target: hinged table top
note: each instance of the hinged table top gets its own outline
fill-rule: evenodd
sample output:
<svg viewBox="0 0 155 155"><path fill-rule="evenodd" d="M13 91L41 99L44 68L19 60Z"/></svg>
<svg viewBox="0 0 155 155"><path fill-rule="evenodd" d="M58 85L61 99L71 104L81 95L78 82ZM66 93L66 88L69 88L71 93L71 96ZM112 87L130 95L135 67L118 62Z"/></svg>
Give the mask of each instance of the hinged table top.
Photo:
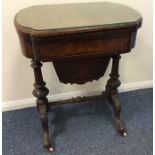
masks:
<svg viewBox="0 0 155 155"><path fill-rule="evenodd" d="M96 28L109 29L118 28L123 28L135 26L140 26L142 18L140 14L138 12L131 8L126 6L114 3L106 2L98 2L96 3L87 3L65 4L43 5L34 6L26 8L18 12L15 18L15 23L18 27L24 31L29 31L32 33L46 33L50 31L50 33L63 33L67 31L74 31L78 30L83 31L90 30Z"/></svg>

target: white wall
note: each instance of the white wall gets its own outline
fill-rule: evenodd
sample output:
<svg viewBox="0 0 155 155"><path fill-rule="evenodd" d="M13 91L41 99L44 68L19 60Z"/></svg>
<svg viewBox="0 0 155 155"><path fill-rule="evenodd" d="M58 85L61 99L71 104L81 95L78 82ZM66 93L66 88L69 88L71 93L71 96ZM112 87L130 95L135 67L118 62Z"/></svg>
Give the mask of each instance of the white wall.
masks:
<svg viewBox="0 0 155 155"><path fill-rule="evenodd" d="M12 101L24 100L27 99L32 98L31 92L33 88L32 84L34 83L33 72L30 66L30 60L26 58L22 55L18 38L14 25L13 21L15 14L21 9L33 5L43 4L62 3L85 2L94 2L94 0L56 0L58 1L50 0L33 0L29 1L15 0L4 0L3 3L3 100L3 104L10 103L16 103ZM131 53L126 54L122 56L120 68L121 77L120 78L123 84L128 84L136 82L152 81L152 35L152 0L143 1L141 0L112 0L115 2L125 4L134 8L142 14L143 18L143 24L141 28L138 32L136 46ZM108 77L109 69L107 71L105 77L100 79L98 82L88 83L82 86L76 85L77 84L71 85L67 84L67 85L60 83L58 79L51 63L46 63L43 67L44 78L50 91L50 94L58 94L75 91L85 90L94 91L92 90L104 89L105 83Z"/></svg>

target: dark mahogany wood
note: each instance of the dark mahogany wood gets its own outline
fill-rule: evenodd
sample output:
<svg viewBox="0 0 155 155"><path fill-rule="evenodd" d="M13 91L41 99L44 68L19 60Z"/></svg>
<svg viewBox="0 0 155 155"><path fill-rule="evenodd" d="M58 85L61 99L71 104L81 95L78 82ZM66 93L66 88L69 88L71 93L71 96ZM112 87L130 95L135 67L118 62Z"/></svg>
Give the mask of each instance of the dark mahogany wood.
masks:
<svg viewBox="0 0 155 155"><path fill-rule="evenodd" d="M122 136L126 136L127 135L124 127L123 126L122 122L120 118L120 114L121 108L120 102L118 96L118 89L117 89L120 85L121 83L119 79L118 80L119 76L119 72L118 74L119 67L119 63L120 55L116 55L112 57L113 59L112 67L111 71L110 78L107 82L106 89L107 97L113 108L114 112L116 127L118 131L119 131Z"/></svg>
<svg viewBox="0 0 155 155"><path fill-rule="evenodd" d="M81 97L81 96L74 98L63 100L62 100L51 102L48 103L52 105L65 104L77 104L84 101L93 100L102 99L106 99L107 95L106 91L105 93L104 91L103 93L99 95L89 96L85 96Z"/></svg>
<svg viewBox="0 0 155 155"><path fill-rule="evenodd" d="M50 145L49 138L48 126L47 109L48 100L47 97L46 97L49 92L49 91L45 86L46 83L43 80L41 69L42 63L38 61L34 60L32 60L32 64L31 65L34 71L35 82L34 85L35 89L33 90L33 94L37 99L36 104L37 102L37 107L40 117L41 124L43 129L43 141L44 147L48 149L49 151L53 151L53 149Z"/></svg>
<svg viewBox="0 0 155 155"><path fill-rule="evenodd" d="M40 117L41 123L43 130L43 143L45 148L49 151L54 151L50 144L48 128L47 107L48 102L47 97L49 91L45 86L43 79L41 70L42 62L52 62L57 74L60 81L64 83L74 83L81 84L85 83L89 81L96 80L103 76L108 66L111 57L113 61L111 73L110 78L107 83L105 92L101 95L94 96L90 97L79 97L75 99L74 98L66 100L57 101L51 104L75 102L86 101L84 100L90 99L103 98L103 96L107 98L113 107L116 126L117 130L122 134L120 135L127 136L126 132L122 122L120 118L120 114L121 108L118 96L118 88L120 84L118 71L119 65L120 54L126 53L131 51L135 44L137 29L141 26L142 20L140 19L133 23L116 24L109 26L108 25L103 27L102 25L98 26L78 28L73 28L65 29L61 31L36 31L32 29L22 27L18 23L15 17L15 23L16 29L18 33L21 45L23 54L28 58L32 59L32 65L31 65L34 70L35 81L33 94L37 99L37 106Z"/></svg>
<svg viewBox="0 0 155 155"><path fill-rule="evenodd" d="M62 57L71 56L97 54L108 55L119 54L129 52L134 47L137 29L137 27L134 27L126 29L120 29L103 31L99 31L80 33L68 34L56 36L38 36L40 35L31 36L19 31L18 27L17 26L18 35L19 33L23 53L26 57L31 58L38 60L47 61L51 58L51 60L58 57Z"/></svg>
<svg viewBox="0 0 155 155"><path fill-rule="evenodd" d="M110 56L95 56L93 57L83 56L82 57L78 56L76 57L60 58L58 58L53 60L53 64L60 81L64 83L69 83L74 84L72 83L82 84L89 81L96 80L103 76L106 70L110 60Z"/></svg>

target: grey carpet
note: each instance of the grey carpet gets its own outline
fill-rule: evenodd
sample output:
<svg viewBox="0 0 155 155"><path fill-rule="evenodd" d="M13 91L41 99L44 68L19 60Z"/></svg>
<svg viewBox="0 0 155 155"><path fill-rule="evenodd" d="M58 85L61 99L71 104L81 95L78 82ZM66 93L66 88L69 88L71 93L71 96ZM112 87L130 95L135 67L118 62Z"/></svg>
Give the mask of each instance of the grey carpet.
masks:
<svg viewBox="0 0 155 155"><path fill-rule="evenodd" d="M53 144L56 148L52 155L152 155L153 140L152 136L153 128L152 122L153 120L152 116L153 112L152 108L153 98L152 89L143 89L145 90L140 90L122 93L120 95L119 94L122 106L122 111L121 115L127 129L128 136L124 138L122 137L116 132L113 119L112 110L109 104L105 101L99 100L86 102L82 104L74 105L71 104L65 105L54 106L49 114L49 126L51 138L53 139ZM3 137L2 135L3 141L3 155L45 155L49 153L44 150L42 146L42 133L37 111L36 108L29 108L25 109L7 112L4 112L2 116L3 120Z"/></svg>

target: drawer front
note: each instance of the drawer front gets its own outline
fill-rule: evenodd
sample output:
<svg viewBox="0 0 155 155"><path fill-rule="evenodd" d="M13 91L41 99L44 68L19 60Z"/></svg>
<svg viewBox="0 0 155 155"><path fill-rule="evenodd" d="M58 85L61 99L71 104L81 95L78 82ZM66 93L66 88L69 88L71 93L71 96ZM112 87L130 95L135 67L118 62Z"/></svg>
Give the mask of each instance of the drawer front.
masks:
<svg viewBox="0 0 155 155"><path fill-rule="evenodd" d="M131 42L133 39L133 32L129 31L115 30L116 31L100 32L86 33L70 35L53 37L39 38L36 39L34 46L38 49L35 49L35 56L38 58L42 59L58 57L70 56L88 54L100 53L107 54L115 54L128 52L130 51L130 47L132 47Z"/></svg>
<svg viewBox="0 0 155 155"><path fill-rule="evenodd" d="M128 52L134 47L135 43L137 29L130 28L130 29L111 30L107 31L94 32L63 35L55 36L35 36L18 32L22 48L23 53L26 57L34 59L43 60L47 61L53 58L70 56L81 55L95 54L100 53L98 54L106 55L119 54Z"/></svg>

